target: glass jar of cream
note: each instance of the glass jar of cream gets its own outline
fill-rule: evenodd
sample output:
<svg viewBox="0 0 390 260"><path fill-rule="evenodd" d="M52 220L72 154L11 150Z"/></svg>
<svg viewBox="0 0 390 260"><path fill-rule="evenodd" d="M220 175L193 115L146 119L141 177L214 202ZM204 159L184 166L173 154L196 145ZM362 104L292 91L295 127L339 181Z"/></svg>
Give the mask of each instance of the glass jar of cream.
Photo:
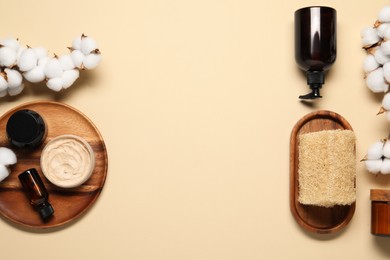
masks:
<svg viewBox="0 0 390 260"><path fill-rule="evenodd" d="M42 151L40 162L42 171L45 176L50 182L59 187L66 188L71 188L79 186L89 179L94 169L95 163L95 159L93 151L89 143L79 136L71 135L61 135L49 141Z"/></svg>

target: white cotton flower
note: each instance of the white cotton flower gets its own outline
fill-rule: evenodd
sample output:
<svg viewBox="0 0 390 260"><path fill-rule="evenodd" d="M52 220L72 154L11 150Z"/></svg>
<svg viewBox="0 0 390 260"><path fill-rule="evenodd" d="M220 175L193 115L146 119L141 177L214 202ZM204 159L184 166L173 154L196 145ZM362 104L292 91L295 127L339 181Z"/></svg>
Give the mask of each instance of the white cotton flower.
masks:
<svg viewBox="0 0 390 260"><path fill-rule="evenodd" d="M63 70L59 61L58 58L57 58L54 57L47 61L47 62L44 69L45 74L47 78L61 78L62 76Z"/></svg>
<svg viewBox="0 0 390 260"><path fill-rule="evenodd" d="M9 172L10 173L8 168L4 165L0 164L0 182L2 181L9 176Z"/></svg>
<svg viewBox="0 0 390 260"><path fill-rule="evenodd" d="M62 78L52 78L48 80L46 84L48 88L54 91L58 92L62 89L63 85Z"/></svg>
<svg viewBox="0 0 390 260"><path fill-rule="evenodd" d="M361 29L361 34L362 46L367 48L379 42L380 41L380 37L377 34L375 29L371 27L367 27L362 30Z"/></svg>
<svg viewBox="0 0 390 260"><path fill-rule="evenodd" d="M8 83L7 81L1 73L0 75L0 91L3 91L7 89L8 87Z"/></svg>
<svg viewBox="0 0 390 260"><path fill-rule="evenodd" d="M388 82L390 82L390 62L388 62L384 64L382 68L383 68L383 72L385 80Z"/></svg>
<svg viewBox="0 0 390 260"><path fill-rule="evenodd" d="M383 31L383 36L382 38L387 41L388 40L390 40L390 26L387 26ZM388 25L387 22L386 24L382 24L384 25Z"/></svg>
<svg viewBox="0 0 390 260"><path fill-rule="evenodd" d="M86 56L83 61L83 67L86 69L92 69L96 68L99 63L101 59L101 56L102 55L93 53Z"/></svg>
<svg viewBox="0 0 390 260"><path fill-rule="evenodd" d="M390 93L386 93L382 101L382 106L386 111L390 111ZM390 156L388 157L389 159L390 157Z"/></svg>
<svg viewBox="0 0 390 260"><path fill-rule="evenodd" d="M78 36L80 37L77 37L73 40L72 45L72 49L75 50L81 50L81 40L82 36Z"/></svg>
<svg viewBox="0 0 390 260"><path fill-rule="evenodd" d="M380 47L383 53L383 54L388 55L390 55L390 41L386 41L382 42L382 43Z"/></svg>
<svg viewBox="0 0 390 260"><path fill-rule="evenodd" d="M368 74L366 80L366 84L370 90L374 92L374 93L387 92L389 87L389 85L385 82L383 69L384 68L380 67L379 68L373 71Z"/></svg>
<svg viewBox="0 0 390 260"><path fill-rule="evenodd" d="M390 24L388 23L384 23L380 24L376 29L376 31L377 35L381 38L384 38L385 32L389 27Z"/></svg>
<svg viewBox="0 0 390 260"><path fill-rule="evenodd" d="M38 59L35 51L31 48L26 48L21 54L17 62L17 64L19 68L22 72L25 72L30 70L37 66Z"/></svg>
<svg viewBox="0 0 390 260"><path fill-rule="evenodd" d="M6 165L6 166L15 164L17 162L17 158L15 153L10 149L5 147L0 147L0 164Z"/></svg>
<svg viewBox="0 0 390 260"><path fill-rule="evenodd" d="M376 60L374 56L370 54L368 55L367 55L364 61L364 63L363 68L364 72L368 73L378 68L380 65Z"/></svg>
<svg viewBox="0 0 390 260"><path fill-rule="evenodd" d="M11 48L15 51L18 51L19 47L20 49L20 44L18 40L14 38L5 38L0 41L0 45L5 46Z"/></svg>
<svg viewBox="0 0 390 260"><path fill-rule="evenodd" d="M20 72L16 70L7 68L3 71L5 72L7 76L8 88L15 88L20 86L21 84L22 86L23 78Z"/></svg>
<svg viewBox="0 0 390 260"><path fill-rule="evenodd" d="M38 66L34 68L33 69L26 72L23 75L26 80L32 83L36 83L40 82L44 80L46 76L45 75L43 67L39 66Z"/></svg>
<svg viewBox="0 0 390 260"><path fill-rule="evenodd" d="M381 168L380 173L385 174L390 174L390 159L385 158L382 163L381 166Z"/></svg>
<svg viewBox="0 0 390 260"><path fill-rule="evenodd" d="M62 68L64 71L69 70L71 70L75 68L75 66L70 55L68 54L64 55L61 55L58 60L59 60L60 63Z"/></svg>
<svg viewBox="0 0 390 260"><path fill-rule="evenodd" d="M383 53L382 49L378 48L375 52L374 55L375 58L378 63L383 65L384 64L390 61L390 56Z"/></svg>
<svg viewBox="0 0 390 260"><path fill-rule="evenodd" d="M383 22L381 23L386 22L390 22L390 6L386 6L382 8L379 13L378 17L378 21Z"/></svg>
<svg viewBox="0 0 390 260"><path fill-rule="evenodd" d="M86 36L82 37L81 38L80 49L84 55L87 55L98 49L97 45L95 41L95 40L90 37Z"/></svg>
<svg viewBox="0 0 390 260"><path fill-rule="evenodd" d="M75 69L70 70L64 71L63 75L62 76L62 87L65 89L69 88L75 82L79 76L79 70Z"/></svg>
<svg viewBox="0 0 390 260"><path fill-rule="evenodd" d="M31 70L28 71L23 74L24 78L28 81L32 83L36 83L41 82L46 79L45 68L45 67L50 58L46 56L40 56L43 57L39 59L37 63L38 63L36 67Z"/></svg>
<svg viewBox="0 0 390 260"><path fill-rule="evenodd" d="M47 49L46 49L42 47L35 47L31 49L35 52L35 54L38 60L44 58L48 56L48 52Z"/></svg>
<svg viewBox="0 0 390 260"><path fill-rule="evenodd" d="M386 141L383 146L383 150L382 152L383 156L389 159L390 159L390 140L386 140Z"/></svg>
<svg viewBox="0 0 390 260"><path fill-rule="evenodd" d="M74 67L80 68L82 67L83 59L84 61L85 55L79 50L73 50L71 53L71 57L74 65L76 66Z"/></svg>
<svg viewBox="0 0 390 260"><path fill-rule="evenodd" d="M11 88L10 86L8 89L8 94L11 96L15 96L19 94L23 91L24 87L24 84L21 84L21 85L14 87Z"/></svg>
<svg viewBox="0 0 390 260"><path fill-rule="evenodd" d="M366 160L365 163L366 169L370 172L374 174L380 173L381 169L381 168L383 161L382 159L378 159L376 160Z"/></svg>
<svg viewBox="0 0 390 260"><path fill-rule="evenodd" d="M367 152L366 159L369 160L374 160L381 159L383 155L383 150L384 142L382 141L377 141L369 147Z"/></svg>
<svg viewBox="0 0 390 260"><path fill-rule="evenodd" d="M0 50L0 65L6 67L10 67L14 65L15 65L17 59L17 55L16 51L9 47L1 47Z"/></svg>
<svg viewBox="0 0 390 260"><path fill-rule="evenodd" d="M45 67L47 63L51 58L50 58L46 56L47 57L43 57L38 60L38 66L45 68L43 67Z"/></svg>

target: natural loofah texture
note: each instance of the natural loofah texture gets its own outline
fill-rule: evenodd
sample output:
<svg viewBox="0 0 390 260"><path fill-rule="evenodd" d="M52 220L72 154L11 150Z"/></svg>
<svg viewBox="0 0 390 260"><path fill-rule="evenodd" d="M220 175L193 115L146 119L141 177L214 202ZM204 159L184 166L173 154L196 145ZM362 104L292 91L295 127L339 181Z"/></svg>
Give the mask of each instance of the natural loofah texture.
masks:
<svg viewBox="0 0 390 260"><path fill-rule="evenodd" d="M299 136L299 167L298 171L299 179L299 196L298 200L301 204L328 207L332 207L336 205L351 205L356 199L355 176L356 172L355 155L355 135L353 131L347 130L328 130L303 134Z"/></svg>

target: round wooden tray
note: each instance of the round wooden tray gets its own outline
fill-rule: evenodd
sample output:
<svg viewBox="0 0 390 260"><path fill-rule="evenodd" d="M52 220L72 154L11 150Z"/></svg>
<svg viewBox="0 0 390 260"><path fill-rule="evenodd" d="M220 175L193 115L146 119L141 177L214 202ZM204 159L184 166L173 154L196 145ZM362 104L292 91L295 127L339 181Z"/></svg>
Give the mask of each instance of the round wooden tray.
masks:
<svg viewBox="0 0 390 260"><path fill-rule="evenodd" d="M104 185L107 173L108 165L108 161L106 148L103 139L98 130L94 125L87 117L77 110L67 105L61 103L49 101L42 101L23 104L7 112L0 117L0 147L7 147L12 149L16 153L18 161L15 165L11 166L11 175L0 183L0 214L5 218L13 222L29 228L51 228L60 226L66 224L79 217L88 209L91 207L98 197ZM55 137L64 134L72 134L77 135L85 139L91 146L94 152L96 160L94 171L90 179L82 185L78 187L69 189L62 189L53 185L42 175L40 164L40 155L46 143ZM30 109L39 113L44 119L48 129L46 138L43 144L35 149L20 149L13 146L8 142L6 132L6 124L9 117L15 112L21 109ZM30 168L36 168L40 175L49 193L49 201L52 205L55 211L54 216L46 222L42 221L38 213L33 209L23 191L20 183L18 179L18 174Z"/></svg>
<svg viewBox="0 0 390 260"><path fill-rule="evenodd" d="M349 123L341 116L334 112L324 110L320 110L308 114L298 121L291 132L290 143L290 207L292 214L300 226L309 231L321 234L333 233L338 231L345 227L350 221L354 213L356 204L354 203L349 206L336 206L329 208L300 204L298 201L299 191L298 171L299 165L299 143L298 138L300 134L314 132L324 130L333 130L337 129L348 130L353 130Z"/></svg>

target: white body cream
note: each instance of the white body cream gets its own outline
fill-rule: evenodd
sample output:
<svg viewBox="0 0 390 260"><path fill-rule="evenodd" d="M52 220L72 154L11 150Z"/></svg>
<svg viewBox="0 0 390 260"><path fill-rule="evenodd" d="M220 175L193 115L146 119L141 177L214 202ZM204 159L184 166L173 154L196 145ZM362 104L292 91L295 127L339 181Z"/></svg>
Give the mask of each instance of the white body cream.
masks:
<svg viewBox="0 0 390 260"><path fill-rule="evenodd" d="M80 185L89 179L93 171L95 163L95 159L93 151L90 145L82 138L74 135L62 135L51 140L44 148L42 152L40 161L42 170L43 173L48 180L55 185L64 188L72 188Z"/></svg>

